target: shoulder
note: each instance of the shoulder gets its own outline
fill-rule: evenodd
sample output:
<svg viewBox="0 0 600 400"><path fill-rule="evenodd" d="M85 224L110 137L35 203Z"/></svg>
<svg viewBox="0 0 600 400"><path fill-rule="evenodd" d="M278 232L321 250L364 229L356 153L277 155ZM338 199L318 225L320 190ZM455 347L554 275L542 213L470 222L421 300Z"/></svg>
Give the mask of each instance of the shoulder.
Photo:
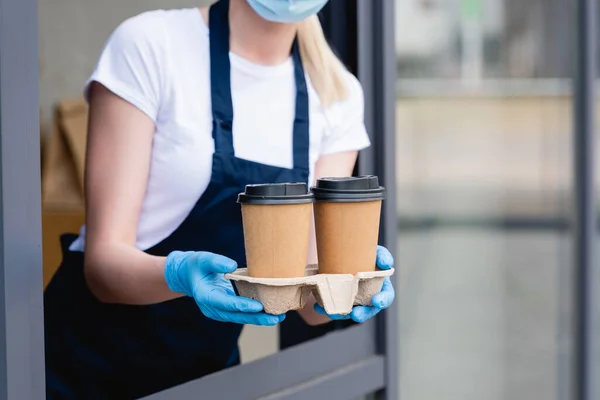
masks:
<svg viewBox="0 0 600 400"><path fill-rule="evenodd" d="M93 73L84 86L84 97L89 100L89 90L91 81L97 81L121 97L132 103L155 119L163 99L169 88L170 83L172 59L179 59L181 54L173 54L173 51L184 51L187 47L172 45L183 35L177 32L186 31L194 22L198 25L199 12L193 13L194 9L187 10L162 10L148 11L126 19L111 33L102 51Z"/></svg>
<svg viewBox="0 0 600 400"><path fill-rule="evenodd" d="M354 119L358 118L362 119L364 112L364 93L362 85L355 75L349 71L344 69L342 73L346 86L347 93L345 98L329 105L324 111L330 122L334 125L344 124L344 122L347 118Z"/></svg>
<svg viewBox="0 0 600 400"><path fill-rule="evenodd" d="M155 52L165 51L170 37L176 36L178 31L186 31L195 22L199 15L198 9L178 9L166 10L160 9L144 12L124 20L110 35L109 44L116 49L130 50L137 49L143 49Z"/></svg>
<svg viewBox="0 0 600 400"><path fill-rule="evenodd" d="M362 85L355 75L354 75L348 71L344 71L344 77L346 82L348 94L345 100L341 102L341 105L352 112L359 112L362 116L364 105L364 93Z"/></svg>
<svg viewBox="0 0 600 400"><path fill-rule="evenodd" d="M110 36L109 42L113 44L128 47L136 45L149 44L159 45L165 29L165 15L163 10L156 10L154 11L148 11L129 18L125 20L114 30Z"/></svg>
<svg viewBox="0 0 600 400"><path fill-rule="evenodd" d="M360 82L354 74L347 70L344 70L343 74L345 79L348 91L347 101L350 101L358 99L363 99L364 96L362 84Z"/></svg>
<svg viewBox="0 0 600 400"><path fill-rule="evenodd" d="M324 110L326 118L328 124L328 128L325 132L321 145L320 155L324 155L348 151L359 151L370 146L370 140L364 122L364 97L362 85L358 79L351 73L345 70L344 77L347 87L347 95L345 99L336 102L332 104Z"/></svg>

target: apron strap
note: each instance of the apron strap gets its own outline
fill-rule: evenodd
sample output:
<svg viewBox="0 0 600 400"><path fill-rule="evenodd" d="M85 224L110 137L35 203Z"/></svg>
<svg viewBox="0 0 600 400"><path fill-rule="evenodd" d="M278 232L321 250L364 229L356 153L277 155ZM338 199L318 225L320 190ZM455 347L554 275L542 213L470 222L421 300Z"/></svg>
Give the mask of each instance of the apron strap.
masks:
<svg viewBox="0 0 600 400"><path fill-rule="evenodd" d="M209 13L209 25L211 76L211 90L213 125L213 137L215 144L215 151L234 155L232 131L234 114L231 90L229 47L230 36L229 25L229 0L221 0L211 5Z"/></svg>
<svg viewBox="0 0 600 400"><path fill-rule="evenodd" d="M213 125L213 138L215 142L215 152L234 155L233 138L233 129L234 115L231 91L231 68L229 54L230 31L229 26L229 0L219 0L210 7L209 17L211 74L211 90ZM296 85L296 102L293 132L293 155L294 169L309 170L309 97L308 90L297 38L292 46L292 55L294 63L294 74Z"/></svg>
<svg viewBox="0 0 600 400"><path fill-rule="evenodd" d="M299 49L297 37L294 42L292 52L294 63L294 71L296 87L296 98L295 117L293 131L293 154L294 162L293 164L295 169L309 170L309 136L310 131L309 116L309 97L305 73Z"/></svg>

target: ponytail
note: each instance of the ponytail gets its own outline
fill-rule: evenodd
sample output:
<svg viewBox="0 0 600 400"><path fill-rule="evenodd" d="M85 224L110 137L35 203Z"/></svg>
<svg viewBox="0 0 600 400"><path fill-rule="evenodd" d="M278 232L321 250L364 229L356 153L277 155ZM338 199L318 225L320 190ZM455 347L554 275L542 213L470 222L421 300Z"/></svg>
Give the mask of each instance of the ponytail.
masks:
<svg viewBox="0 0 600 400"><path fill-rule="evenodd" d="M345 67L330 47L326 39L320 22L317 16L312 16L299 23L298 30L298 39L300 51L304 66L310 78L312 85L317 93L323 106L326 107L338 101L342 101L346 99L348 95L348 91L344 77Z"/></svg>

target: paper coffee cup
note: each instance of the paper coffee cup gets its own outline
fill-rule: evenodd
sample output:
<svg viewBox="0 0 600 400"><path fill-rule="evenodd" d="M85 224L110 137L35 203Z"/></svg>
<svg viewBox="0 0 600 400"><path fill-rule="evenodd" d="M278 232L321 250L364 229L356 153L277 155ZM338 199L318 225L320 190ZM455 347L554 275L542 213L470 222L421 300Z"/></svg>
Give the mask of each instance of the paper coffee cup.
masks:
<svg viewBox="0 0 600 400"><path fill-rule="evenodd" d="M379 186L378 176L363 176L347 178L325 178L318 180L312 191L315 196L314 212L319 266L319 273L326 274L355 274L359 272L370 272L376 270L376 256L379 232L382 201L385 199L385 188Z"/></svg>
<svg viewBox="0 0 600 400"><path fill-rule="evenodd" d="M242 208L243 228L248 272L249 276L259 278L289 278L304 277L306 269L311 217L314 198L312 194L307 191L307 185L303 183L284 183L278 184L247 185L244 193L237 196Z"/></svg>

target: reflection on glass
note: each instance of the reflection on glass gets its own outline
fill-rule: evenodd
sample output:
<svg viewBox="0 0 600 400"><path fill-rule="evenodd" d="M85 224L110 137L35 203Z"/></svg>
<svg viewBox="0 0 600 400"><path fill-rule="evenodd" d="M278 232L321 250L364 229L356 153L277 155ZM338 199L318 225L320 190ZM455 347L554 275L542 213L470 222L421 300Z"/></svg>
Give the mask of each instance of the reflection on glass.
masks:
<svg viewBox="0 0 600 400"><path fill-rule="evenodd" d="M550 28L569 33L569 20L559 5L537 0L522 2L510 0L460 0L452 1L396 0L398 65L397 138L399 241L401 335L400 340L401 400L458 399L559 399L564 383L559 380L569 334L563 329L568 317L569 276L571 272L569 234L566 225L571 177L571 101L561 80L569 74L569 36L547 34Z"/></svg>

